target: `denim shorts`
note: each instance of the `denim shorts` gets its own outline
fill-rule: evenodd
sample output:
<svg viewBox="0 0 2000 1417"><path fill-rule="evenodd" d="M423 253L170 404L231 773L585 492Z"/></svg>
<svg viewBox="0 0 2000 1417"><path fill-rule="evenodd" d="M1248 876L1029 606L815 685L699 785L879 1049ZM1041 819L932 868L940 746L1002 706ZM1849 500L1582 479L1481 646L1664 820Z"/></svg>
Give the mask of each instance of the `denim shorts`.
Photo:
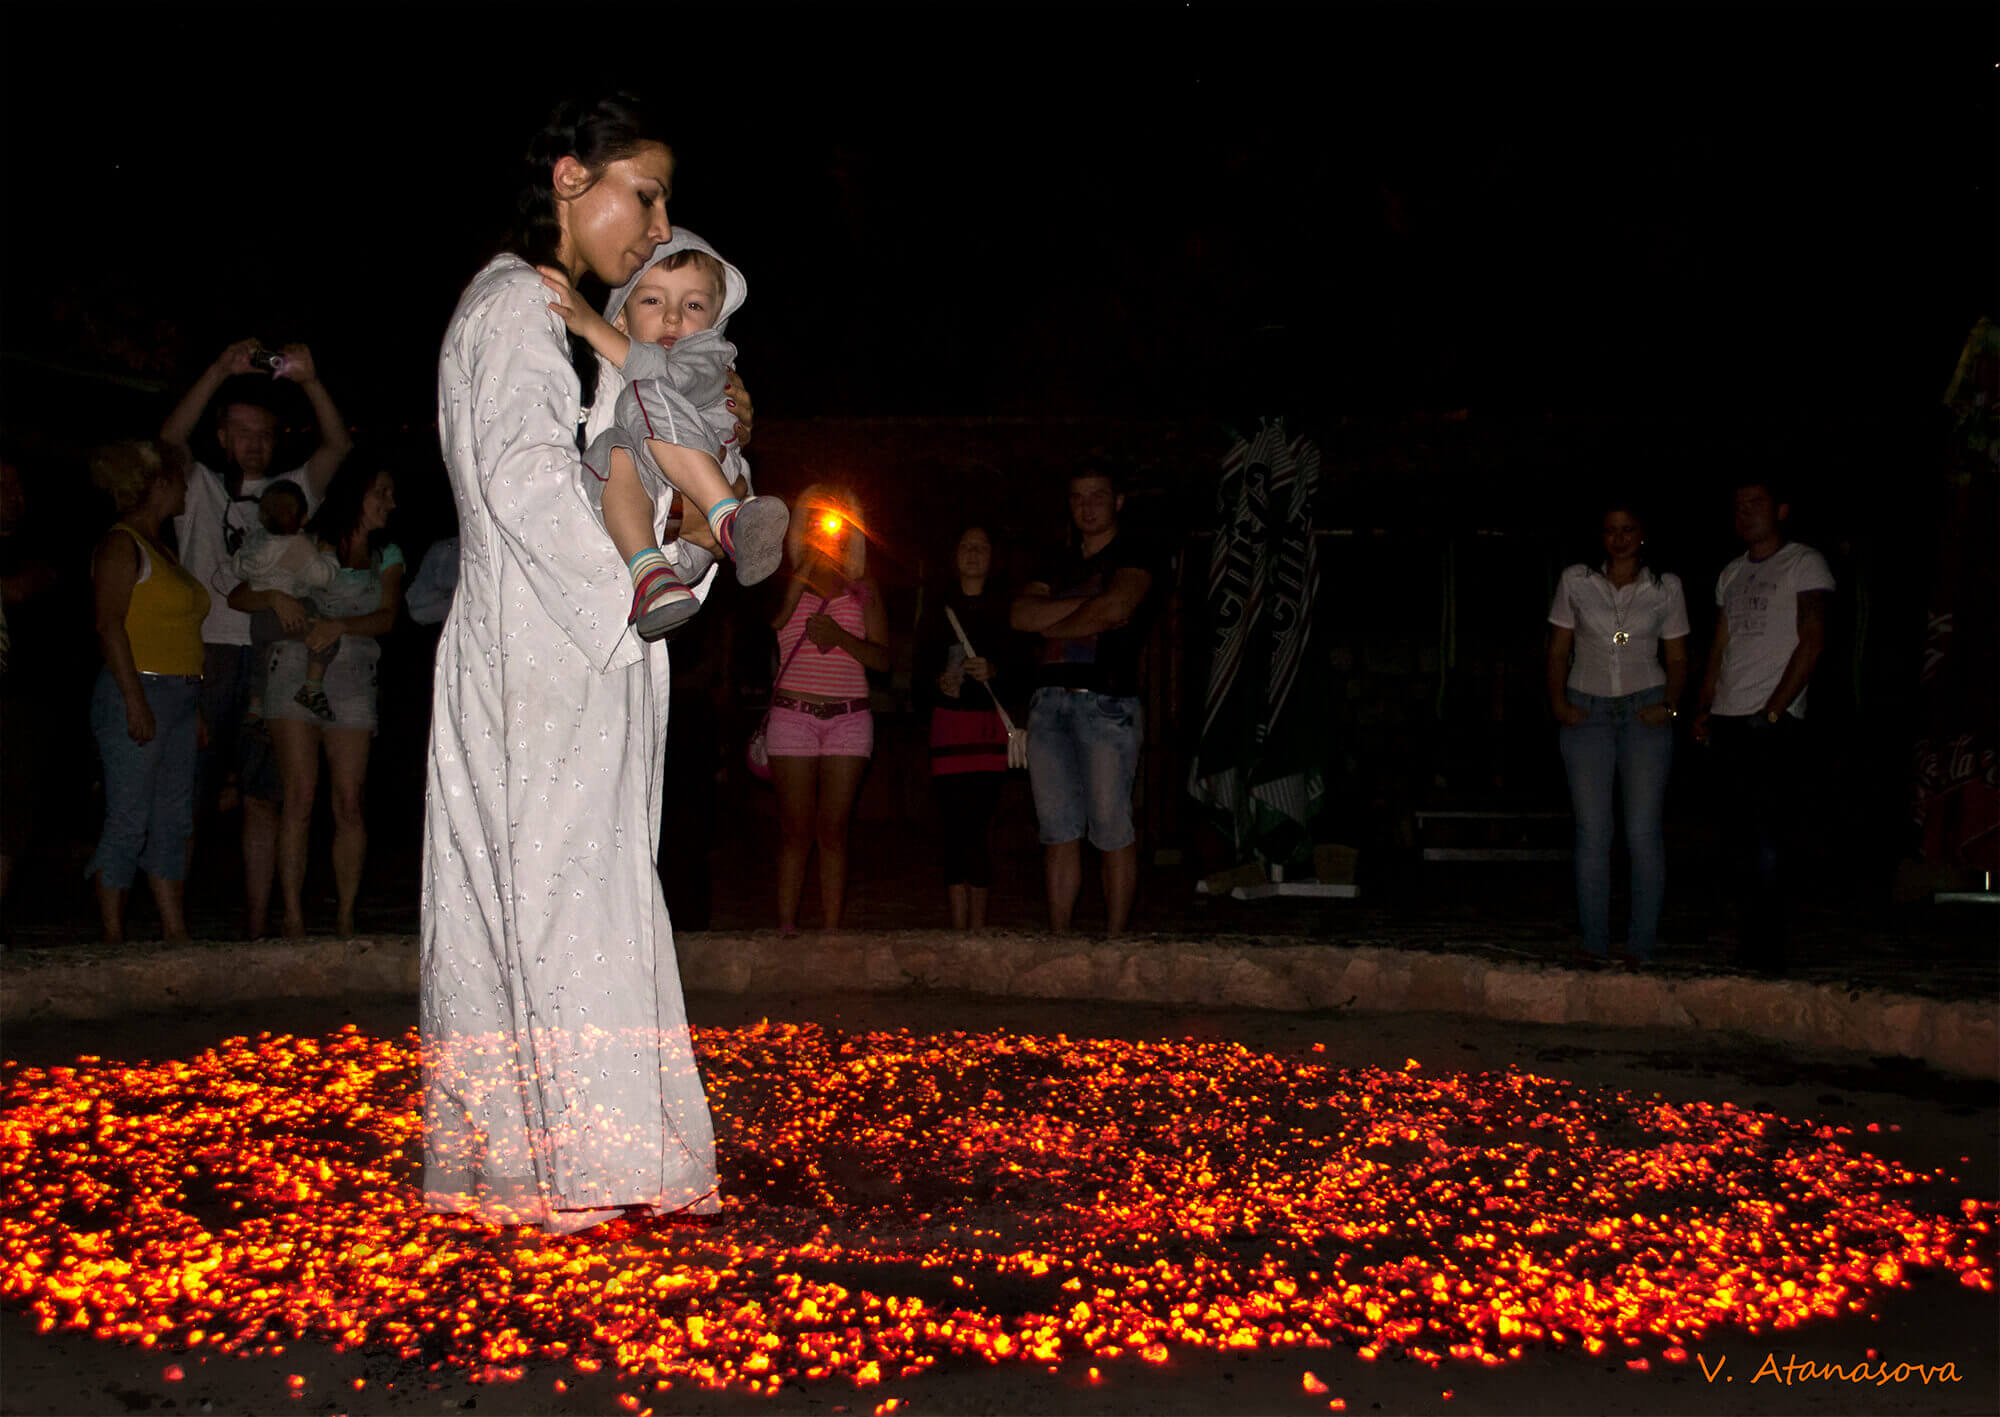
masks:
<svg viewBox="0 0 2000 1417"><path fill-rule="evenodd" d="M362 637L343 637L339 653L325 666L322 688L333 713L332 720L322 720L294 698L306 680L309 657L302 641L278 641L257 648L265 657L264 719L300 721L316 727L352 728L372 733L378 732L379 666L380 651L375 641Z"/></svg>
<svg viewBox="0 0 2000 1417"><path fill-rule="evenodd" d="M1137 696L1116 696L1044 686L1033 693L1029 713L1029 772L1043 846L1071 843L1086 836L1099 851L1119 850L1137 841L1132 812L1132 793L1143 735L1143 711Z"/></svg>

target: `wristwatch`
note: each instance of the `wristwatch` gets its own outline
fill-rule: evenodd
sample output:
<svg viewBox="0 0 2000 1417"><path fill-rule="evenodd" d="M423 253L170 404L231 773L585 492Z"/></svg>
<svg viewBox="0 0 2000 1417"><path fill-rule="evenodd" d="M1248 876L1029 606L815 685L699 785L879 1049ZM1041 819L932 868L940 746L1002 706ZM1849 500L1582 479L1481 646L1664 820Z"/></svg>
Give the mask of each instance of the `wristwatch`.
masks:
<svg viewBox="0 0 2000 1417"><path fill-rule="evenodd" d="M1767 723L1774 726L1779 723L1781 716L1781 711L1766 711L1764 717Z"/></svg>

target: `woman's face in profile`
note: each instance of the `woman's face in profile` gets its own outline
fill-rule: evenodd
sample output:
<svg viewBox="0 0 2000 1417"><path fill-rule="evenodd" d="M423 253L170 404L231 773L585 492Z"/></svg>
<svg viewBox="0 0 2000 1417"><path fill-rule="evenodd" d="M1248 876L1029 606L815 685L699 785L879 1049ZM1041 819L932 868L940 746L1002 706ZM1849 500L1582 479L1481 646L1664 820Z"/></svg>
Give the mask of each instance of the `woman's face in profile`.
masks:
<svg viewBox="0 0 2000 1417"><path fill-rule="evenodd" d="M989 574L992 562L992 546L989 536L982 528L970 528L961 536L955 549L955 567L959 576L967 579L984 578Z"/></svg>
<svg viewBox="0 0 2000 1417"><path fill-rule="evenodd" d="M656 244L672 237L666 209L673 168L671 152L662 144L645 143L630 157L610 162L587 189L559 204L564 226L571 240L576 262L615 289L631 277L651 254Z"/></svg>

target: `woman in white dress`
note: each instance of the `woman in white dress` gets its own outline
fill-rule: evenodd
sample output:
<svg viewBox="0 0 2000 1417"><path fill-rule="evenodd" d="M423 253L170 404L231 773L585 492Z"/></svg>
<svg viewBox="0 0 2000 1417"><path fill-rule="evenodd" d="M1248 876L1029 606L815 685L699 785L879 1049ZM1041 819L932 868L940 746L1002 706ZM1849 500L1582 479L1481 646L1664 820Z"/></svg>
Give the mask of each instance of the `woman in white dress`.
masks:
<svg viewBox="0 0 2000 1417"><path fill-rule="evenodd" d="M691 1048L670 925L655 870L668 699L668 655L628 627L632 581L580 484L579 423L608 423L619 375L569 338L534 267L545 263L619 287L670 233L666 210L674 160L641 102L623 95L560 106L529 147L516 234L464 291L441 347L438 422L459 516L461 573L437 652L426 804L421 973L427 1202L432 1206L569 1233L627 1210L714 1212L719 1206L711 1121ZM684 581L705 596L713 560L683 539L669 550ZM686 450L652 444L663 465Z"/></svg>

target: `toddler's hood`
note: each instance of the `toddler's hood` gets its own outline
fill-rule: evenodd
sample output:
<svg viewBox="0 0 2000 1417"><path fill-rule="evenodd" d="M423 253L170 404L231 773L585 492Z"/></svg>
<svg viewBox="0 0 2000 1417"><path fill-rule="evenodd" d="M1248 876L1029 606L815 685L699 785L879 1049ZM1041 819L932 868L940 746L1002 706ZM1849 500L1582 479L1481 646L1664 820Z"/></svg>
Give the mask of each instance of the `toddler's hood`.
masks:
<svg viewBox="0 0 2000 1417"><path fill-rule="evenodd" d="M718 333L724 332L729 317L744 303L747 296L747 283L742 273L707 242L691 231L677 226L669 240L656 246L652 254L632 277L612 294L603 312L606 321L614 320L642 275L668 255L685 250L696 250L706 253L722 264L725 272L725 286L722 312L712 328Z"/></svg>

